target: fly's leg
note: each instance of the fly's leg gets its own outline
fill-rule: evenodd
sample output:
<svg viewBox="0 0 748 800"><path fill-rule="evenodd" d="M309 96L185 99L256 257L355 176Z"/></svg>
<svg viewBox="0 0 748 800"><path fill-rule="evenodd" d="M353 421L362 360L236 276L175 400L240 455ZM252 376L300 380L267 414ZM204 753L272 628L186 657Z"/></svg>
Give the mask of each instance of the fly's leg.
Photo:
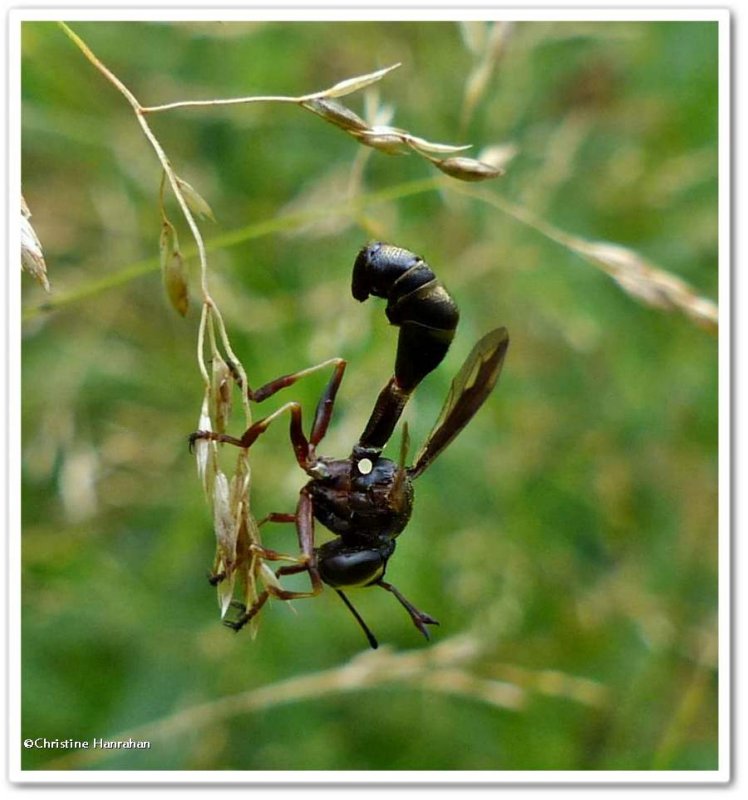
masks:
<svg viewBox="0 0 748 800"><path fill-rule="evenodd" d="M256 389L246 386L246 395L250 401L259 403L272 396L282 389L295 384L298 380L334 364L336 370L340 369L342 364L344 369L345 361L340 358L333 358L311 367L279 377L267 383ZM241 377L233 364L229 363L229 367L235 380L243 390Z"/></svg>
<svg viewBox="0 0 748 800"><path fill-rule="evenodd" d="M391 584L382 580L378 580L375 585L380 586L394 595L401 604L408 612L414 624L427 640L430 638L426 625L437 625L440 623L428 614L417 609L411 602L406 599L398 589Z"/></svg>
<svg viewBox="0 0 748 800"><path fill-rule="evenodd" d="M277 417L286 412L290 413L290 436L296 459L302 469L306 470L316 461L315 449L326 433L332 416L336 395L343 377L346 363L343 359L333 359L330 363L335 363L335 369L317 405L309 439L303 434L301 406L296 402L289 402L268 416L251 425L240 438L212 431L196 431L190 435L189 442L191 450L197 440L208 440L231 444L244 449L249 448ZM285 386L290 385L301 376L319 367L315 367L280 378L254 392L255 397L263 392L262 400Z"/></svg>
<svg viewBox="0 0 748 800"><path fill-rule="evenodd" d="M339 589L334 589L354 617L363 631L371 648L376 650L378 647L378 641L371 630L346 595Z"/></svg>
<svg viewBox="0 0 748 800"><path fill-rule="evenodd" d="M344 374L346 363L343 359L334 359L335 369L319 400L315 413L309 440L303 433L301 406L295 402L289 402L273 413L249 427L241 437L209 431L198 431L189 436L190 448L198 440L209 440L227 443L246 449L250 447L278 416L288 411L290 415L290 439L299 466L306 471L316 462L315 449L326 433L333 413L335 399ZM267 548L255 546L256 553L266 560L291 560L297 563L277 569L276 576L292 574L304 571L308 571L312 586L309 592L288 591L269 583L249 609L237 603L242 612L236 620L226 620L224 624L238 631L260 611L271 595L283 600L314 596L322 592L322 582L317 568L315 555L312 501L308 493L302 490L296 514L271 513L262 521L295 522L302 555L298 557L288 556ZM264 399L285 386L290 385L311 370L307 370L278 379L253 392L253 399ZM215 576L216 583L221 579Z"/></svg>
<svg viewBox="0 0 748 800"><path fill-rule="evenodd" d="M236 604L241 611L240 615L234 620L225 620L224 624L236 631L241 630L261 609L271 596L284 601L317 596L324 588L317 566L314 545L314 525L312 499L306 490L302 489L295 515L277 515L283 517L282 521L290 521L288 517L293 516L296 524L301 556L293 559L297 562L280 568L274 573L278 577L306 572L309 574L311 586L310 591L290 591L270 584L259 594L257 599L249 609L240 604ZM264 548L259 548L262 557L271 560L284 560L289 557Z"/></svg>

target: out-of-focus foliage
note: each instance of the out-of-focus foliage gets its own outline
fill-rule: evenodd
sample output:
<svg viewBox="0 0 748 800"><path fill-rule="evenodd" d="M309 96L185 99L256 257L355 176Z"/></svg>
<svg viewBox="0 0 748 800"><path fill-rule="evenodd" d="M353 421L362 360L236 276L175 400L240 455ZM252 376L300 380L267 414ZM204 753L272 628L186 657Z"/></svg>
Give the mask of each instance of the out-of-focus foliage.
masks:
<svg viewBox="0 0 748 800"><path fill-rule="evenodd" d="M200 723L154 742L150 751L123 751L89 764L101 769L368 770L400 769L495 770L715 769L717 765L717 341L684 317L643 306L578 255L484 202L448 190L426 191L342 213L352 184L359 198L436 174L422 158L367 152L336 128L294 106L267 105L168 111L150 119L177 172L209 202L217 221L200 222L208 241L299 210L323 215L312 225L289 224L211 251L210 283L235 345L254 385L336 355L350 362L322 453L346 456L393 365L396 333L386 325L382 303L356 304L348 290L356 250L370 237L392 241L425 256L461 304L462 322L447 361L420 387L406 413L416 448L428 432L461 361L480 334L501 323L513 338L500 385L479 416L418 482L415 514L388 569L388 579L442 623L426 645L393 598L372 588L353 597L382 642L421 653L459 635L483 647L482 657L438 681L423 679L305 696ZM185 440L197 423L203 391L194 356L199 295L184 320L167 305L158 266L160 169L128 106L53 23L23 24L23 184L54 288L49 297L30 278L24 281L23 415L23 737L105 739L211 701L344 665L366 647L362 634L334 594L265 608L257 639L222 628L207 574L214 548L211 520ZM444 23L155 24L99 22L73 27L144 104L254 94L300 95L396 62L403 65L375 87L381 104L395 107L391 123L434 141L511 147L506 175L486 188L574 236L623 244L715 299L717 290L717 23L519 23L506 32L487 75L476 76L481 31ZM252 449L254 513L292 510L303 480L280 422ZM514 710L491 703L482 683L458 692L467 675L530 686ZM297 398L309 419L326 376L319 373L267 402L268 411ZM268 525L263 534L268 546L294 550L293 526ZM28 769L53 768L60 752L30 749L23 755ZM592 682L594 702L564 688L573 677ZM349 106L364 115L362 97L351 96ZM57 311L37 310L62 298Z"/></svg>

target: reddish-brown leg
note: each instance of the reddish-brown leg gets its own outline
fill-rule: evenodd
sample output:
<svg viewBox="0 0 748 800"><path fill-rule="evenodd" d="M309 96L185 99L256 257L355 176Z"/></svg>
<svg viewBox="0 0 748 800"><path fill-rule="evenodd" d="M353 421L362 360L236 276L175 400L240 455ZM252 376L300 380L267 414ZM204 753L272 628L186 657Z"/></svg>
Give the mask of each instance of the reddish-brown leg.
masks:
<svg viewBox="0 0 748 800"><path fill-rule="evenodd" d="M240 603L231 603L239 608L243 611L236 620L224 620L224 624L236 631L241 630L262 608L270 596L286 601L317 596L322 590L322 583L316 588L314 578L312 584L313 588L309 591L297 591L285 590L269 585L261 592L253 605L248 609ZM278 569L275 574L280 577L286 575L297 574L301 572L309 572L311 578L313 574L308 563L284 566Z"/></svg>
<svg viewBox="0 0 748 800"><path fill-rule="evenodd" d="M333 358L312 367L279 377L254 390L247 386L247 395L250 400L254 402L261 402L270 397L282 389L294 384L299 380L332 364L336 365L334 374L339 373L338 382L339 383L346 365L345 360L338 358Z"/></svg>
<svg viewBox="0 0 748 800"><path fill-rule="evenodd" d="M289 402L268 416L250 426L241 437L235 437L225 434L212 431L197 431L190 435L189 440L191 450L197 440L208 440L231 444L244 449L249 448L277 417L287 411L290 413L290 435L294 451L298 462L302 468L306 469L313 455L308 441L303 434L301 408L297 402Z"/></svg>
<svg viewBox="0 0 748 800"><path fill-rule="evenodd" d="M310 435L310 442L313 447L320 443L327 431L332 416L335 399L343 377L346 365L346 362L340 359L336 365L332 376L321 396L316 409L313 423Z"/></svg>
<svg viewBox="0 0 748 800"><path fill-rule="evenodd" d="M275 574L281 576L308 572L311 584L310 591L295 591L285 590L269 585L262 591L255 602L249 609L245 608L236 620L225 620L224 624L237 631L244 627L262 608L270 595L284 601L315 596L323 590L323 584L316 563L316 556L314 548L314 524L312 500L308 493L302 489L295 515L278 514L282 519L277 521L289 521L288 516L293 516L296 523L298 539L302 555L299 563L280 567ZM271 560L276 556L282 559L284 555L268 550L261 554Z"/></svg>
<svg viewBox="0 0 748 800"><path fill-rule="evenodd" d="M271 512L258 522L258 527L268 522L283 523L296 523L296 513Z"/></svg>
<svg viewBox="0 0 748 800"><path fill-rule="evenodd" d="M276 379L255 390L247 387L248 399L258 402L268 398L281 389L291 385L304 376L329 364L335 364L332 376L321 396L316 409L309 440L303 434L301 406L295 402L287 403L272 414L249 427L240 438L210 431L198 431L189 436L190 448L200 439L222 442L246 449L250 447L269 426L272 421L286 411L290 413L290 437L296 458L301 468L307 471L315 461L315 447L323 438L328 428L332 415L336 396L347 364L343 359L334 359L314 367ZM299 563L281 567L275 572L278 576L308 572L311 583L311 590L307 592L289 591L268 585L249 609L237 604L243 611L235 621L224 620L225 624L237 631L246 625L261 609L271 595L283 600L314 596L322 592L323 586L316 563L312 499L307 493L302 489L296 514L271 513L260 522L295 522L302 555ZM285 560L291 557L273 550L261 547L260 556L268 560Z"/></svg>
<svg viewBox="0 0 748 800"><path fill-rule="evenodd" d="M211 431L197 431L189 436L190 449L198 439L204 439L226 443L246 449L250 447L275 419L286 411L290 412L290 436L296 459L302 469L306 470L315 460L314 449L326 433L333 411L335 398L344 374L346 363L343 359L333 359L330 363L336 364L333 374L321 396L316 409L309 441L303 434L301 406L296 402L289 402L268 416L251 425L240 438ZM320 367L316 367L290 375L284 376L264 386L252 393L254 398L264 399L284 387L290 385L304 375Z"/></svg>

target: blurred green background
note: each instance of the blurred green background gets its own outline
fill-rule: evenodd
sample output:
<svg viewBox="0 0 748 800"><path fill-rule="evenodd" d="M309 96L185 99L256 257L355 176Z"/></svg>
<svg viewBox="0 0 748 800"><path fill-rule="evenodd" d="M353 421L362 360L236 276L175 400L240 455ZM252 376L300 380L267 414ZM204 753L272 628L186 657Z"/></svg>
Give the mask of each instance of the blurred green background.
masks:
<svg viewBox="0 0 748 800"><path fill-rule="evenodd" d="M335 594L264 608L258 638L225 630L206 576L215 550L211 519L185 438L196 427L203 392L195 356L199 304L194 257L192 308L183 320L164 299L158 267L158 163L126 103L52 22L23 24L23 188L49 267L52 295L23 278L23 737L109 739L146 725L152 748L78 762L52 750L25 750L24 768L264 770L705 770L717 768L717 340L681 314L647 308L569 249L496 207L435 184L415 193L412 182L440 177L424 159L365 151L343 132L294 106L266 104L166 112L149 118L175 169L209 201L218 221L200 224L207 241L236 232L232 245L212 247L208 280L253 385L336 355L350 362L323 454L347 456L394 362L396 331L387 327L381 301L358 305L348 291L356 251L371 237L392 241L424 256L460 303L462 321L448 359L421 385L405 414L416 448L430 429L459 365L479 335L500 323L510 328L512 343L499 387L476 419L418 482L415 512L388 570L388 579L441 622L428 645L385 592L357 591L352 598L385 647L374 654ZM520 23L502 30L494 55L482 66L489 28L448 23L98 23L71 25L144 104L256 94L300 95L399 61L403 65L377 85L379 104L393 107L392 123L433 141L505 147L507 176L480 188L573 235L625 245L710 298L717 296L717 23ZM295 464L284 423L273 427L252 451L254 514L292 510L305 477ZM258 408L258 416L297 398L309 419L327 375L318 373ZM262 534L269 547L294 549L292 526L273 525ZM187 251L190 235L172 202L168 209ZM486 78L471 107L465 92L481 68ZM264 235L248 226L271 222L276 229ZM361 92L345 101L364 114ZM252 691L248 709L230 697ZM383 190L393 199L366 202ZM356 668L352 686L340 678Z"/></svg>

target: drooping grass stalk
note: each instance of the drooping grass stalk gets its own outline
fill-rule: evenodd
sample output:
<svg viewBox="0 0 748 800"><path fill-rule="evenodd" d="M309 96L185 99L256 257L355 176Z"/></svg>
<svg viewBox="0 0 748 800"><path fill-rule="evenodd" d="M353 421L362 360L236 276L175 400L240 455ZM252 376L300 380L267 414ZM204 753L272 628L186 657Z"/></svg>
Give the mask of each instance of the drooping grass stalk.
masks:
<svg viewBox="0 0 748 800"><path fill-rule="evenodd" d="M480 188L451 183L450 189L480 201L513 218L574 253L610 276L622 290L638 302L666 311L675 310L682 312L695 324L713 334L717 334L719 322L718 307L714 302L697 294L695 290L679 277L649 262L635 251L618 244L602 241L591 241L563 231L526 208L507 200L494 192L488 192Z"/></svg>
<svg viewBox="0 0 748 800"><path fill-rule="evenodd" d="M123 741L175 742L180 737L197 732L234 718L253 714L291 703L319 700L329 695L346 694L385 686L442 695L464 697L503 711L521 711L533 694L551 694L593 708L605 707L610 700L603 686L589 679L556 672L550 682L547 671L513 670L507 674L487 677L484 673L485 646L478 637L469 635L452 637L427 649L399 652L387 647L359 654L343 665L330 669L298 676L191 706L147 724L118 733L113 739ZM78 769L104 760L117 749L99 749L71 753L46 764L45 769Z"/></svg>
<svg viewBox="0 0 748 800"><path fill-rule="evenodd" d="M185 197L176 175L164 150L145 118L142 105L124 83L107 67L100 60L80 37L64 22L58 23L64 32L76 45L88 60L128 101L143 132L155 152L190 230L196 247L200 266L200 281L204 305L209 307L214 305L207 286L207 255L201 233ZM206 377L208 372L203 360L205 355L201 352L198 356L201 374ZM210 385L206 380L206 391Z"/></svg>

